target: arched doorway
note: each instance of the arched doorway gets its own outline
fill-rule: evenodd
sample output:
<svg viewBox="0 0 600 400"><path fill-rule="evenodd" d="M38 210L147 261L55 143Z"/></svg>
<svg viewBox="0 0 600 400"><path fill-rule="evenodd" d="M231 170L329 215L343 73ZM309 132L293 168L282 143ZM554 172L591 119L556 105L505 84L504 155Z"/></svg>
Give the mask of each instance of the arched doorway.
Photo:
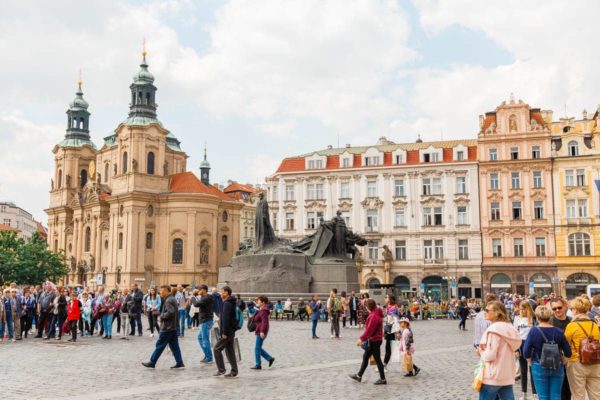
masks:
<svg viewBox="0 0 600 400"><path fill-rule="evenodd" d="M458 285L458 298L462 298L463 296L467 298L471 298L472 296L472 290L471 286L472 284L471 280L467 277L460 277L457 283Z"/></svg>
<svg viewBox="0 0 600 400"><path fill-rule="evenodd" d="M511 280L509 276L503 273L498 273L491 277L491 291L497 294L504 292L511 291Z"/></svg>
<svg viewBox="0 0 600 400"><path fill-rule="evenodd" d="M598 282L597 278L589 273L584 273L582 272L573 274L567 277L566 282L566 294L567 298L572 298L576 297L582 293L586 293L586 289L589 284L597 284Z"/></svg>
<svg viewBox="0 0 600 400"><path fill-rule="evenodd" d="M379 288L379 286L381 283L379 279L377 278L372 278L368 280L366 285L368 289L369 288Z"/></svg>
<svg viewBox="0 0 600 400"><path fill-rule="evenodd" d="M448 282L440 276L427 276L422 281L422 285L423 295L430 297L435 301L445 300L448 299Z"/></svg>
<svg viewBox="0 0 600 400"><path fill-rule="evenodd" d="M537 294L541 296L547 295L552 292L552 283L551 279L547 274L541 273L534 273L530 278L530 288L533 282L533 291Z"/></svg>
<svg viewBox="0 0 600 400"><path fill-rule="evenodd" d="M405 276L396 276L393 282L399 296L406 297L408 297L412 292L411 293L410 279Z"/></svg>

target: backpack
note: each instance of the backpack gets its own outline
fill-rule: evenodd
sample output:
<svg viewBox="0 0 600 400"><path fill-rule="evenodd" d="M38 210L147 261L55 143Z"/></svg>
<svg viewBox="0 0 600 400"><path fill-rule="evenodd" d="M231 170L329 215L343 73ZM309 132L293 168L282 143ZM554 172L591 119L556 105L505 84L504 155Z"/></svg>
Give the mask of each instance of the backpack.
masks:
<svg viewBox="0 0 600 400"><path fill-rule="evenodd" d="M332 312L336 312L337 313L341 311L341 302L339 298L336 297L332 299L332 304L331 306Z"/></svg>
<svg viewBox="0 0 600 400"><path fill-rule="evenodd" d="M579 360L581 364L588 365L593 365L600 364L600 341L596 340L593 336L593 332L594 326L598 326L594 323L592 325L592 330L591 335L588 335L582 325L578 322L576 322L582 330L586 336L581 342L579 348Z"/></svg>
<svg viewBox="0 0 600 400"><path fill-rule="evenodd" d="M256 325L254 319L254 317L252 317L248 319L247 328L249 332L255 332L256 330Z"/></svg>
<svg viewBox="0 0 600 400"><path fill-rule="evenodd" d="M540 355L539 361L541 368L547 369L555 371L559 369L562 365L562 358L558 344L554 342L554 337L550 342L546 337L543 332L538 326L534 328L539 331L543 338L544 342Z"/></svg>
<svg viewBox="0 0 600 400"><path fill-rule="evenodd" d="M236 310L236 315L235 313L236 319L236 331L241 329L244 325L244 320L243 313L240 309L240 308L236 306L235 308Z"/></svg>

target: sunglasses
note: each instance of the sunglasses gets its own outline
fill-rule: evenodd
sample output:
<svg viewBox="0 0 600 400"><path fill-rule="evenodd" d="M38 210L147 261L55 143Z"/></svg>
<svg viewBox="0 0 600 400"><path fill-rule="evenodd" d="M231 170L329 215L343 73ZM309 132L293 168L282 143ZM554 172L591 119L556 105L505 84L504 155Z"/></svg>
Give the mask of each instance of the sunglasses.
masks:
<svg viewBox="0 0 600 400"><path fill-rule="evenodd" d="M552 311L562 310L564 308L562 307L563 306L559 307L552 308Z"/></svg>
<svg viewBox="0 0 600 400"><path fill-rule="evenodd" d="M484 309L484 312L488 313L486 312L491 312L495 311L491 309L486 309L488 308Z"/></svg>

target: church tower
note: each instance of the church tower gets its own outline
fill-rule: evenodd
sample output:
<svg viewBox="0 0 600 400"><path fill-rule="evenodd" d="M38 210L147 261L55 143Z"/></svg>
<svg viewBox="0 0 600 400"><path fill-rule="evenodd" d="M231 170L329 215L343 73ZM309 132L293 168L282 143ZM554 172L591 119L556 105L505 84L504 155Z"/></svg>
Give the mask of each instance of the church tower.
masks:
<svg viewBox="0 0 600 400"><path fill-rule="evenodd" d="M142 64L141 62L140 69L133 77L133 82L130 86L131 94L131 101L129 115L129 119L138 117L156 120L157 116L156 112L157 106L155 100L156 91L157 89L154 85L154 78L153 74L149 72L146 60L147 53L144 45Z"/></svg>
<svg viewBox="0 0 600 400"><path fill-rule="evenodd" d="M211 170L210 164L207 160L207 148L205 143L204 155L204 159L201 163L200 165L201 177L201 181L206 185L210 185L210 168Z"/></svg>

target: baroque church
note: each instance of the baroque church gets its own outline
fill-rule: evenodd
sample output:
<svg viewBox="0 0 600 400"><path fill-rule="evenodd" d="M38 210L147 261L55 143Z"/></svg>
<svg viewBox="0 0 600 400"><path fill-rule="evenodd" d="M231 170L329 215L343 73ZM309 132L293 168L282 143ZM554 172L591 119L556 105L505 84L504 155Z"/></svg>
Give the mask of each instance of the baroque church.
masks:
<svg viewBox="0 0 600 400"><path fill-rule="evenodd" d="M218 267L226 265L233 256L240 241L240 215L244 204L210 184L210 166L204 149L204 160L200 166L200 179L186 168L187 156L180 146L180 141L157 119L156 88L153 74L149 71L144 50L140 70L132 78L129 116L118 125L113 134L105 138L100 149L90 139L90 113L79 82L75 98L67 111L67 126L65 138L53 148L54 170L50 193L50 206L45 210L48 216L48 243L51 250L65 253L70 269L64 284L94 287L102 283L108 287L138 285L144 289L154 285L170 284L197 285L204 283L212 285L217 283Z"/></svg>

